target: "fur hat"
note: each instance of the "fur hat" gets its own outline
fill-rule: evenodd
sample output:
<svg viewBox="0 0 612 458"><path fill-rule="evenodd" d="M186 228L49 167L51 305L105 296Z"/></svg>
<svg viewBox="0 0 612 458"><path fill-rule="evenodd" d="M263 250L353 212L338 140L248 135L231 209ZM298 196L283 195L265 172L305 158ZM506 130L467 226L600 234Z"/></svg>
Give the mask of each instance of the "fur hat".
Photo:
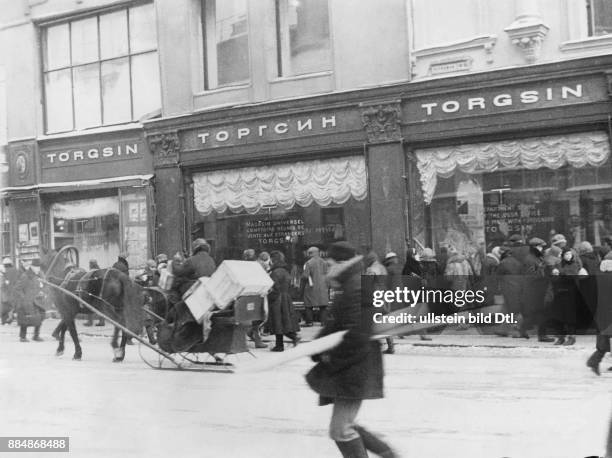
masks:
<svg viewBox="0 0 612 458"><path fill-rule="evenodd" d="M347 260L352 258L356 255L356 251L351 244L345 241L339 241L341 242L336 242L331 245L328 250L328 257L329 257L338 262Z"/></svg>

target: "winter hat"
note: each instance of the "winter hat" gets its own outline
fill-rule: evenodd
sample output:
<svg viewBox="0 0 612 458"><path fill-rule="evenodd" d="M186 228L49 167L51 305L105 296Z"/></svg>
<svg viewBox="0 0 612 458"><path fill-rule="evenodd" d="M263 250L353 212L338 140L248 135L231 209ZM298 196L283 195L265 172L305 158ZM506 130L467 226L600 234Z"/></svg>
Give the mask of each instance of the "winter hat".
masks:
<svg viewBox="0 0 612 458"><path fill-rule="evenodd" d="M523 244L524 242L523 238L518 234L513 234L508 240L508 242L514 245Z"/></svg>
<svg viewBox="0 0 612 458"><path fill-rule="evenodd" d="M539 238L535 237L529 240L529 245L533 247L540 246L545 246L546 244L546 242Z"/></svg>
<svg viewBox="0 0 612 458"><path fill-rule="evenodd" d="M553 245L557 245L563 243L567 243L567 241L564 235L560 234L555 234L551 240L551 244Z"/></svg>
<svg viewBox="0 0 612 458"><path fill-rule="evenodd" d="M588 253L592 253L594 251L592 245L587 241L583 241L578 244L577 249L578 254L581 255Z"/></svg>
<svg viewBox="0 0 612 458"><path fill-rule="evenodd" d="M426 261L435 261L436 259L436 255L432 248L426 248L422 251L421 256L421 260Z"/></svg>
<svg viewBox="0 0 612 458"><path fill-rule="evenodd" d="M345 241L339 241L341 242L336 242L331 245L328 250L328 257L329 257L338 262L347 260L352 258L356 255L356 251L351 244Z"/></svg>
<svg viewBox="0 0 612 458"><path fill-rule="evenodd" d="M384 260L385 261L387 261L393 258L397 258L398 257L396 253L394 252L389 252L385 255Z"/></svg>
<svg viewBox="0 0 612 458"><path fill-rule="evenodd" d="M553 245L545 251L545 255L550 256L556 257L560 257L562 252L562 249L559 247L555 245Z"/></svg>

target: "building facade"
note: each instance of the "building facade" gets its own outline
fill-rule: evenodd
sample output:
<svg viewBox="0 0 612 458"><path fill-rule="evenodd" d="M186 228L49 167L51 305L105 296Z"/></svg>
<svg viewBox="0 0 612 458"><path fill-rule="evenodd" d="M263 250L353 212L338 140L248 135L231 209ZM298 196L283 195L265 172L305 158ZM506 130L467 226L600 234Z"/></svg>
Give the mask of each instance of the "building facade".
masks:
<svg viewBox="0 0 612 458"><path fill-rule="evenodd" d="M19 256L71 242L99 258L98 241L109 258L126 249L135 265L151 254L187 251L196 236L210 240L216 260L238 258L246 247L266 252L280 248L299 271L307 246L327 247L333 240L347 239L362 250L404 254L407 242L420 248L452 246L468 254L495 245L514 234L547 238L561 232L573 242L588 240L597 245L612 232L610 152L610 73L612 69L612 10L604 0L517 0L502 2L479 0L388 0L383 3L367 0L225 0L83 1L58 0L7 5L2 32L7 62L16 62L7 78L8 150L11 182L4 192L11 211L12 245ZM104 237L81 236L88 224ZM97 208L95 216L84 209Z"/></svg>

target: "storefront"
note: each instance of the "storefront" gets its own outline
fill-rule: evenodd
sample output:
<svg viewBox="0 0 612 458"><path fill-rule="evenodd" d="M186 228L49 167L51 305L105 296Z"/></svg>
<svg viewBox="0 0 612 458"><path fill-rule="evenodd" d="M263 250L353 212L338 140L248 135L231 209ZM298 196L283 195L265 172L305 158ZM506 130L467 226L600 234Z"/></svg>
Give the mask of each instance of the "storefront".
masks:
<svg viewBox="0 0 612 458"><path fill-rule="evenodd" d="M96 260L100 267L109 267L116 261L119 253L126 251L131 270L142 268L152 253L154 234L151 222L153 218L152 166L151 157L140 131L124 131L76 137L57 138L10 146L10 167L18 173L11 174L13 181L7 191L13 224L14 252L17 258L26 260L38 256L49 250L58 250L67 245L74 245L79 251L79 260L81 267L87 268L90 260Z"/></svg>
<svg viewBox="0 0 612 458"><path fill-rule="evenodd" d="M157 121L148 126L147 133L154 156L158 236L158 252L174 253L181 250L189 252L192 239L203 238L209 241L215 260L241 259L244 249L254 249L256 253L280 250L285 254L297 287L308 247L316 246L324 252L334 241L347 240L363 253L380 243L382 256L385 249L403 251L404 216L403 201L398 202L397 247L391 246L388 237L371 229L377 226L373 202L379 202L384 192L390 200L391 183L386 183L383 190L369 179L372 161L380 160L371 153L368 133L364 127L372 107L361 104L357 93L343 97L337 95L310 101L271 104L266 107L233 109L231 125L220 121L230 116L224 112L194 115L181 120ZM403 160L400 143L394 140L395 155ZM394 170L388 164L387 174ZM182 197L178 202L170 196Z"/></svg>
<svg viewBox="0 0 612 458"><path fill-rule="evenodd" d="M406 152L414 165L411 205L414 214L412 235L418 245L432 247L436 251L451 246L468 255L500 245L515 233L527 240L536 236L548 242L554 234L564 234L571 246L584 240L600 246L604 237L612 235L612 173L610 157L610 77L607 71L610 59L585 60L524 69L521 75L506 71L489 77L481 76L482 81L458 80L455 86L430 95L416 97L404 105L404 116L408 121L405 136L413 139Z"/></svg>

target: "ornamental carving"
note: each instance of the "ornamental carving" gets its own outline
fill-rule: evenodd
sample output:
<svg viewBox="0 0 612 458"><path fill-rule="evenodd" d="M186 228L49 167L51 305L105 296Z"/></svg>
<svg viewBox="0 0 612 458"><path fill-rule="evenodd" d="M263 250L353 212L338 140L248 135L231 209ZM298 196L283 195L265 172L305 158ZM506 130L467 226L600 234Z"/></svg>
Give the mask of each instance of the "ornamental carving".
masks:
<svg viewBox="0 0 612 458"><path fill-rule="evenodd" d="M401 127L400 123L401 115L401 111L399 101L387 104L381 104L376 106L372 106L366 109L362 113L362 120L367 136L368 142L373 143L399 141L401 140Z"/></svg>
<svg viewBox="0 0 612 458"><path fill-rule="evenodd" d="M150 151L154 154L154 162L156 166L171 165L176 165L179 159L180 143L179 137L177 132L171 132L165 133L154 134L147 136Z"/></svg>

